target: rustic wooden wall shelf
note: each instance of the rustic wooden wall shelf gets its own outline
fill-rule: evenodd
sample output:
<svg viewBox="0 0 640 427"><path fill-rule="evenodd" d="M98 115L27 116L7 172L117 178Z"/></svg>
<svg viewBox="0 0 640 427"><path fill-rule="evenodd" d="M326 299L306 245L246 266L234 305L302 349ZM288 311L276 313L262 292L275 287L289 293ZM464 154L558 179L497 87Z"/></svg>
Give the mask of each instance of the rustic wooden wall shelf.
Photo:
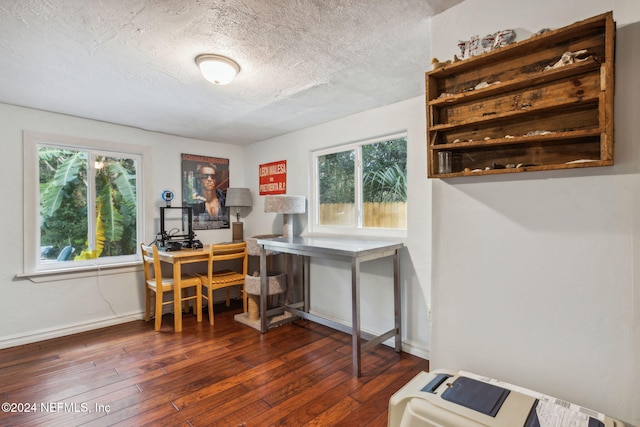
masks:
<svg viewBox="0 0 640 427"><path fill-rule="evenodd" d="M613 165L613 128L615 23L610 12L482 54L426 73L426 88L428 177L443 178L602 166ZM567 52L576 52L586 50L575 63L548 69ZM450 159L451 170L441 169L438 153L445 153Z"/></svg>

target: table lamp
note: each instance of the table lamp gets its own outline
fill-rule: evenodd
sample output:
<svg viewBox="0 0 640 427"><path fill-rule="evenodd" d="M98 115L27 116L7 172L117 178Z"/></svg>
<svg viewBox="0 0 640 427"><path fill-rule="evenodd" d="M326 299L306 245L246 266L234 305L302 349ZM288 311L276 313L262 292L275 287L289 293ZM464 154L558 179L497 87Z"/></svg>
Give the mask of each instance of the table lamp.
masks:
<svg viewBox="0 0 640 427"><path fill-rule="evenodd" d="M238 208L236 212L237 222L232 222L232 241L243 241L243 224L240 220L240 207L252 207L252 200L250 190L247 188L228 188L226 195L225 206Z"/></svg>
<svg viewBox="0 0 640 427"><path fill-rule="evenodd" d="M283 237L288 238L293 237L293 221L292 214L306 213L306 200L304 196L282 195L271 195L265 197L264 208L265 213L283 213Z"/></svg>

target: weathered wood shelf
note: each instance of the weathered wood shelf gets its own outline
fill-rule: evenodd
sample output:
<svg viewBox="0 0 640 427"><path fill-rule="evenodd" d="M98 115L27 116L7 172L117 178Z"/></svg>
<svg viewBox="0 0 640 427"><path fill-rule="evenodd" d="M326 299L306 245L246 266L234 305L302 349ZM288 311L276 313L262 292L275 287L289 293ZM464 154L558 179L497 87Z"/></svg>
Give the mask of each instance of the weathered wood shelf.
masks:
<svg viewBox="0 0 640 427"><path fill-rule="evenodd" d="M468 141L457 143L445 144L441 144L434 148L434 150L448 150L452 151L457 150L466 150L470 148L485 147L505 145L552 143L555 141L560 143L567 142L574 139L582 142L586 138L599 138L601 134L601 130L595 129L593 130L586 130L559 132L542 135L525 136L509 138L501 138L479 141Z"/></svg>
<svg viewBox="0 0 640 427"><path fill-rule="evenodd" d="M524 108L517 110L511 110L504 112L499 112L484 113L480 116L471 116L467 117L462 120L432 126L430 131L438 131L450 129L460 129L466 126L475 126L483 124L490 124L501 121L519 119L527 120L533 113L550 114L569 108L573 108L577 106L576 101L570 100L556 101L554 104L544 104L539 106ZM599 96L591 94L588 98L583 98L579 101L584 108L589 108L591 104L597 104L599 100Z"/></svg>
<svg viewBox="0 0 640 427"><path fill-rule="evenodd" d="M442 178L603 166L613 165L613 114L615 23L610 12L468 59L426 73L427 138L428 174L430 178ZM566 52L584 51L579 61L555 68L550 68ZM438 156L440 152L448 152L452 159L451 170L440 170Z"/></svg>
<svg viewBox="0 0 640 427"><path fill-rule="evenodd" d="M441 104L445 105L469 101L503 93L561 79L594 70L600 70L600 63L590 56L585 61L568 65L560 68L528 74L514 79L508 82L498 82L485 88L460 93L435 99L430 102L430 105L437 106Z"/></svg>

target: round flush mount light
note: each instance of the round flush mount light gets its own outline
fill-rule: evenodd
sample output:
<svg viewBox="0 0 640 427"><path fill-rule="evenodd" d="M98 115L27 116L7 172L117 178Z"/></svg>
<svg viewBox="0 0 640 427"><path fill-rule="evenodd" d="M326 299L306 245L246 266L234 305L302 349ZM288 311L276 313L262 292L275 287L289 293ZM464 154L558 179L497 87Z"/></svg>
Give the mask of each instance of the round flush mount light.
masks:
<svg viewBox="0 0 640 427"><path fill-rule="evenodd" d="M217 85L222 85L230 83L240 70L240 66L236 62L229 58L224 56L213 54L203 54L196 57L195 61L205 79Z"/></svg>

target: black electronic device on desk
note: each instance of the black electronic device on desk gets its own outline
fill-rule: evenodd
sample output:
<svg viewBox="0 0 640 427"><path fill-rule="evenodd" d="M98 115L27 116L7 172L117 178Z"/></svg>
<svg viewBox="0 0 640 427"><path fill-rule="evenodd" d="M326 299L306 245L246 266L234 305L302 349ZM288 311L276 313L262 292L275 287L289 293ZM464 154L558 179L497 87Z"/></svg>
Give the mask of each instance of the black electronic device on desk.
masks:
<svg viewBox="0 0 640 427"><path fill-rule="evenodd" d="M196 249L204 247L201 241L195 239L195 234L193 231L193 207L170 206L160 207L160 233L158 233L156 240L158 241L160 249L168 251L175 251L190 248Z"/></svg>

